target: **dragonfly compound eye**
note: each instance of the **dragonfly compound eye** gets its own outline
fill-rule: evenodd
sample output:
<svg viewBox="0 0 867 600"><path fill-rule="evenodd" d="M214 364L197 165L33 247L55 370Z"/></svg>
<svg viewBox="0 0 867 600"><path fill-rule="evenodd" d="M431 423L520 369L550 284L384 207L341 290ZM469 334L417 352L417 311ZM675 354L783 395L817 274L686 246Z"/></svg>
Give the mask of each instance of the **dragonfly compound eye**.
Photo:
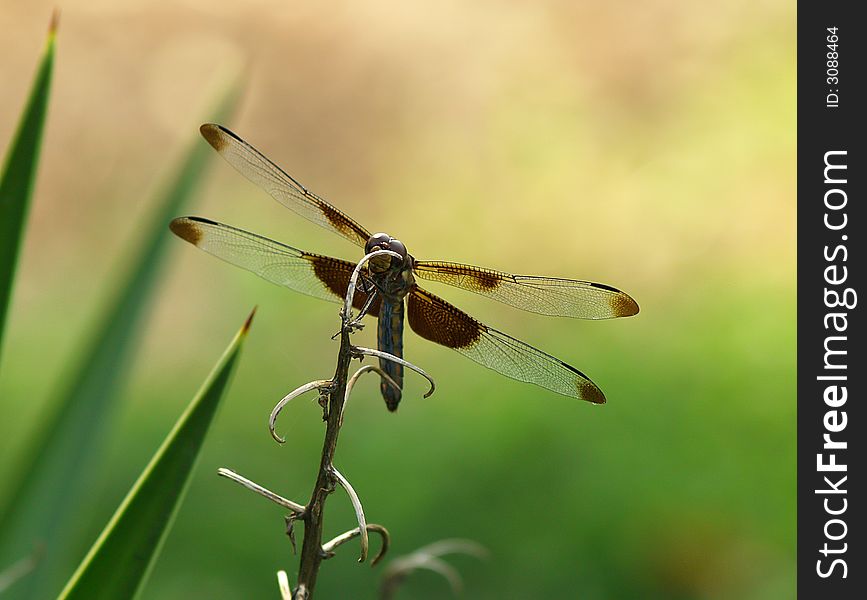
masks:
<svg viewBox="0 0 867 600"><path fill-rule="evenodd" d="M391 238L387 233L376 233L370 237L365 247L365 252L369 253L377 248L384 249L388 249L388 244Z"/></svg>
<svg viewBox="0 0 867 600"><path fill-rule="evenodd" d="M407 251L405 245L397 239L391 239L388 244L388 248L387 249L397 253L403 258L406 259Z"/></svg>

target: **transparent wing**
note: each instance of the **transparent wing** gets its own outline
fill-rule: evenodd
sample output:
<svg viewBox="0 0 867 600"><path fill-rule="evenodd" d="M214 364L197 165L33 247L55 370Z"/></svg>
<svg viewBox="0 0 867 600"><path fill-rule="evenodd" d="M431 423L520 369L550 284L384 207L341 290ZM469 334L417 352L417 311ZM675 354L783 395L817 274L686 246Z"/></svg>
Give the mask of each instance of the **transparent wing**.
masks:
<svg viewBox="0 0 867 600"><path fill-rule="evenodd" d="M440 282L473 292L530 312L553 316L565 316L586 319L603 319L635 315L640 311L638 305L628 294L607 285L585 281L555 278L516 275L463 264L434 261L416 261L413 274L422 279Z"/></svg>
<svg viewBox="0 0 867 600"><path fill-rule="evenodd" d="M355 264L342 260L305 252L252 233L234 227L198 217L181 217L173 220L170 225L171 230L182 239L223 260L252 272L273 283L318 298L335 302L342 302ZM355 309L360 309L367 296L359 290L354 300ZM378 316L379 299L376 299L368 314Z"/></svg>
<svg viewBox="0 0 867 600"><path fill-rule="evenodd" d="M364 247L370 236L367 230L347 215L307 189L257 150L228 129L216 124L205 124L200 127L201 134L216 151L230 164L249 180L266 191L276 200L299 215Z"/></svg>
<svg viewBox="0 0 867 600"><path fill-rule="evenodd" d="M446 301L416 286L407 298L407 314L410 327L423 338L453 349L483 365L513 379L534 384L561 394L599 404L606 402L603 393L590 379L573 367L554 357L499 331L482 324Z"/></svg>

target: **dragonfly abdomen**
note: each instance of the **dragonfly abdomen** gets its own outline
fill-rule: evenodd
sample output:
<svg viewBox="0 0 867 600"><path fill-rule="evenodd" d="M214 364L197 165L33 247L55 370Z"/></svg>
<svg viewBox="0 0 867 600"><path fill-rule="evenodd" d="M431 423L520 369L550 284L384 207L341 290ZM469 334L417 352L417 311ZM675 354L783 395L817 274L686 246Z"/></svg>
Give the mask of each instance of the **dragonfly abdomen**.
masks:
<svg viewBox="0 0 867 600"><path fill-rule="evenodd" d="M394 303L383 301L379 314L378 325L378 344L379 350L402 358L404 314L404 302L401 300ZM389 410L395 412L401 399L401 389L396 389L383 378L380 384L381 393ZM384 371L402 388L403 380L403 366L391 361L380 359L380 368Z"/></svg>

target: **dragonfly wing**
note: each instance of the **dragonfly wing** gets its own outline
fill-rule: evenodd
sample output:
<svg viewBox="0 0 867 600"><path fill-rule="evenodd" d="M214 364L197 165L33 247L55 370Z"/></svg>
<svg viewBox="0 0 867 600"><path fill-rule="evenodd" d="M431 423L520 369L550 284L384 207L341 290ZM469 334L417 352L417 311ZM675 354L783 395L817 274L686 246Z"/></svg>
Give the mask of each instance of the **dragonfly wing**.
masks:
<svg viewBox="0 0 867 600"><path fill-rule="evenodd" d="M279 202L291 210L313 222L348 239L359 246L364 247L371 234L357 222L322 198L311 192L252 146L228 129L216 124L203 124L200 129L201 134L220 155L246 178L266 191Z"/></svg>
<svg viewBox="0 0 867 600"><path fill-rule="evenodd" d="M172 220L170 227L175 234L201 249L225 261L252 272L273 283L318 298L335 302L343 302L351 273L356 265L347 261L302 251L255 234L227 225L199 217L183 217ZM359 291L354 300L355 309L360 309L367 295ZM368 314L378 316L379 299L376 299Z"/></svg>
<svg viewBox="0 0 867 600"><path fill-rule="evenodd" d="M638 304L627 294L607 285L585 281L555 278L516 275L464 264L434 261L415 261L414 274L419 278L444 283L482 295L530 312L553 316L565 316L586 319L603 319L635 315L639 310Z"/></svg>
<svg viewBox="0 0 867 600"><path fill-rule="evenodd" d="M605 403L605 398L601 390L580 371L558 359L510 336L481 323L442 299L416 286L407 298L407 314L410 327L421 337L455 350L475 361L506 376L521 381L534 384L561 394L598 404Z"/></svg>

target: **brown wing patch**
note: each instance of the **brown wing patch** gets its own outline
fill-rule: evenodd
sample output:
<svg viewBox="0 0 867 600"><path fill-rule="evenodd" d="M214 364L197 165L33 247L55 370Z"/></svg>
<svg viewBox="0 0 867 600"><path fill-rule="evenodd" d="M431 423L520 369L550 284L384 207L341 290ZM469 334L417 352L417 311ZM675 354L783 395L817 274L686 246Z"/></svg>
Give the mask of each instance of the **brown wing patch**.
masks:
<svg viewBox="0 0 867 600"><path fill-rule="evenodd" d="M478 341L482 333L484 326L473 318L446 302L416 286L407 298L407 309L410 326L419 336L434 342L455 349L468 348Z"/></svg>
<svg viewBox="0 0 867 600"><path fill-rule="evenodd" d="M484 366L514 379L533 384L567 396L581 399L597 404L605 403L605 398L601 390L582 372L555 357L477 321L447 302L415 285L407 299L407 308L410 327L423 338L451 348Z"/></svg>
<svg viewBox="0 0 867 600"><path fill-rule="evenodd" d="M203 124L200 128L200 133L213 148L219 152L223 150L226 144L225 138L218 126L213 124Z"/></svg>
<svg viewBox="0 0 867 600"><path fill-rule="evenodd" d="M432 261L417 261L416 267L421 277L440 281L479 293L489 292L496 289L504 280L513 281L513 276L506 273L463 264Z"/></svg>
<svg viewBox="0 0 867 600"><path fill-rule="evenodd" d="M595 404L606 404L606 399L600 388L590 381L586 381L581 381L578 383L579 393L579 398Z"/></svg>
<svg viewBox="0 0 867 600"><path fill-rule="evenodd" d="M498 287L502 281L502 277L494 273L479 270L478 272L469 274L470 278L473 279L480 290L485 292L490 291Z"/></svg>
<svg viewBox="0 0 867 600"><path fill-rule="evenodd" d="M202 236L202 230L197 226L196 222L187 218L175 218L170 224L170 230L179 237L192 244L198 246Z"/></svg>
<svg viewBox="0 0 867 600"><path fill-rule="evenodd" d="M311 263L316 276L335 296L341 300L345 297L350 277L355 265L338 259L308 253L306 256ZM358 291L353 300L353 306L357 311L362 308L367 298L367 294ZM381 299L377 297L367 313L374 317L378 316Z"/></svg>
<svg viewBox="0 0 867 600"><path fill-rule="evenodd" d="M355 236L361 239L369 237L366 231L358 226L352 219L325 201L317 198L316 202L324 217L336 230L349 237Z"/></svg>
<svg viewBox="0 0 867 600"><path fill-rule="evenodd" d="M615 317L622 317L636 315L639 311L639 307L635 300L628 295L622 292L610 297L610 305Z"/></svg>

